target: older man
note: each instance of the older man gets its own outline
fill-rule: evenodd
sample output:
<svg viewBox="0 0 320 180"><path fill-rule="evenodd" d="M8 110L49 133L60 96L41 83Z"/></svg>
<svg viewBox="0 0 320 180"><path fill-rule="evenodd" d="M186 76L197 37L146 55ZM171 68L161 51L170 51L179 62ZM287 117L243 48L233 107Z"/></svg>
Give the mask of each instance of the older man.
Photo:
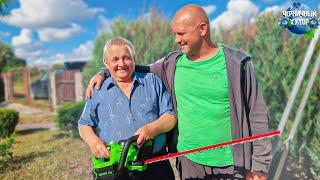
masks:
<svg viewBox="0 0 320 180"><path fill-rule="evenodd" d="M175 36L175 41L179 46L181 51L173 52L155 63L141 69L156 73L163 81L173 98L174 107L177 112L179 133L176 148L179 152L207 145L267 132L269 127L269 120L267 108L261 95L257 80L250 57L243 53L223 45L219 45L212 42L210 34L210 23L204 10L196 5L187 5L176 12L172 22L172 30ZM193 154L178 158L177 165L182 179L238 179L242 178L251 179L266 179L271 159L271 139L265 139L249 143L241 144L229 147ZM93 78L87 90L88 98L95 83L98 88L108 74L104 71Z"/></svg>
<svg viewBox="0 0 320 180"><path fill-rule="evenodd" d="M132 44L127 40L119 38L109 40L105 45L104 52L104 63L111 75L103 84L100 90L95 90L91 99L87 101L84 111L79 121L79 129L81 137L89 146L94 156L99 157L109 157L109 153L105 144L111 141L118 141L129 138L135 134L139 136L137 142L139 144L145 140L155 137L155 146L154 151L155 155L160 155L166 153L164 146L166 137L163 133L168 131L173 128L176 123L176 119L173 110L171 97L162 84L161 80L152 73L139 73L135 72L134 60L133 58L134 52ZM142 173L138 172L133 172L132 179L175 179L169 162L165 161L149 165L146 171ZM95 135L94 127L100 129L99 135Z"/></svg>

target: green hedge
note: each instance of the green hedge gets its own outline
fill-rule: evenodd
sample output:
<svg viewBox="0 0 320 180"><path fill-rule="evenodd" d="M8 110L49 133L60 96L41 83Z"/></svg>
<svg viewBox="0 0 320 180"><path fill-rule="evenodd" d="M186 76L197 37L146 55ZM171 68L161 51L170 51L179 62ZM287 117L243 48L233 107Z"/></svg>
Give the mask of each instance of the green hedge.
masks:
<svg viewBox="0 0 320 180"><path fill-rule="evenodd" d="M65 103L59 106L58 109L58 114L56 120L58 127L59 128L63 130L70 131L71 131L73 137L77 137L78 135L78 123L77 123L82 113L85 103L84 101L81 101L77 102L71 102Z"/></svg>
<svg viewBox="0 0 320 180"><path fill-rule="evenodd" d="M18 123L19 117L19 112L16 111L11 109L0 109L0 137L7 137L11 135L14 131L15 128Z"/></svg>

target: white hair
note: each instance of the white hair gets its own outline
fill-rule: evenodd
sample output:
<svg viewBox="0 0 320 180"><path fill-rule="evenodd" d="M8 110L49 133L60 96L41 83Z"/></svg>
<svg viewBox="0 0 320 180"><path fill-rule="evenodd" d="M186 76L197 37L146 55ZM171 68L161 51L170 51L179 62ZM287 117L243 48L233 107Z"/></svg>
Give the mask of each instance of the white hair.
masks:
<svg viewBox="0 0 320 180"><path fill-rule="evenodd" d="M106 60L107 56L107 49L112 46L115 45L124 45L128 46L128 47L130 51L132 56L134 56L135 53L134 48L134 47L130 41L124 38L114 38L109 40L105 43L103 53L103 61Z"/></svg>

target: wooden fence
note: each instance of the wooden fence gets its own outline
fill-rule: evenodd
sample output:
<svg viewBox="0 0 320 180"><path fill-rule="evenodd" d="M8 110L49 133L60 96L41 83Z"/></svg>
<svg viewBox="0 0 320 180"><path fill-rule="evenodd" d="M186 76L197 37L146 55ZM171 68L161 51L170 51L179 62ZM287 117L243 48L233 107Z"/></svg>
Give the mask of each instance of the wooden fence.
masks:
<svg viewBox="0 0 320 180"><path fill-rule="evenodd" d="M19 93L15 93L14 86L14 80L13 82L14 75L13 71L8 71L10 72L4 73L3 72L2 76L4 84L4 89L5 101L10 101L17 97ZM24 98L26 103L30 103L31 101L30 81L29 70L29 69L28 68L24 68L16 70L16 71L22 74L15 74L15 76L20 76L16 78L22 78L22 83L24 84L21 84L22 91L22 95Z"/></svg>
<svg viewBox="0 0 320 180"><path fill-rule="evenodd" d="M83 77L81 72L73 70L69 71L65 71L58 73L54 73L48 70L48 78L46 82L48 88L46 88L48 92L47 92L49 99L50 104L48 105L54 110L56 110L57 106L65 102L79 101L84 99L84 92ZM31 92L37 88L41 87L35 87L31 88L30 75L29 68L22 68L21 75L23 79L23 85L19 88L23 88L22 92L23 92L22 96L17 97L14 88L14 79L17 75L16 70L13 70L6 73L2 73L0 76L0 86L1 84L1 79L3 79L3 84L2 89L4 89L4 100L9 102L14 100L14 99L23 97L26 103L31 103L35 101L34 94L37 92ZM1 86L0 88L0 100L1 98Z"/></svg>
<svg viewBox="0 0 320 180"><path fill-rule="evenodd" d="M84 94L83 77L81 73L82 72L71 70L67 71L63 71L62 73L58 74L51 74L50 77L50 81L52 102L52 106L55 110L56 109L58 105L63 103L66 102L83 100L84 98Z"/></svg>

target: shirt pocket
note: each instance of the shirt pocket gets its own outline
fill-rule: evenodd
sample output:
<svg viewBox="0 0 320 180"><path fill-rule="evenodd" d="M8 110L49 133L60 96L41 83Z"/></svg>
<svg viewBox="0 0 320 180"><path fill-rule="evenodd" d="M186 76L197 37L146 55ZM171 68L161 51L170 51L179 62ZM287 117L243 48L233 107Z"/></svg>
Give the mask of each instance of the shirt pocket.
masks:
<svg viewBox="0 0 320 180"><path fill-rule="evenodd" d="M158 115L159 113L158 102L156 98L154 97L150 98L147 98L142 101L141 100L140 106L141 110L147 114L151 113L153 115Z"/></svg>

